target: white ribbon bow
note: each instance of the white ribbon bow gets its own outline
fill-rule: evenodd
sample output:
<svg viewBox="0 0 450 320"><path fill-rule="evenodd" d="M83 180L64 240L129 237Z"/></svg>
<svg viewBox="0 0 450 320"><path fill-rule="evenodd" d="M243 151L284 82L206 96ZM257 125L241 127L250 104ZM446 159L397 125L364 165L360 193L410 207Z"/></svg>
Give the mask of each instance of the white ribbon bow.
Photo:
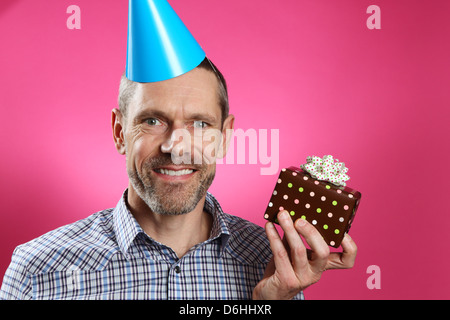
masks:
<svg viewBox="0 0 450 320"><path fill-rule="evenodd" d="M307 156L307 164L302 164L300 167L306 171L314 178L321 180L328 181L338 186L346 186L345 182L351 178L346 174L348 170L343 162L339 162L338 159L333 159L333 155L326 155L322 158L315 156Z"/></svg>

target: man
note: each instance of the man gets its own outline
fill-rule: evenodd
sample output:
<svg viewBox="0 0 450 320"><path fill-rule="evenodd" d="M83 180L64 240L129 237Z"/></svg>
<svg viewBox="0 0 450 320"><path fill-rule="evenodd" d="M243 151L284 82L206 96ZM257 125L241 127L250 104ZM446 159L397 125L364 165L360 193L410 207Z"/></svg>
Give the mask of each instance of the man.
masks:
<svg viewBox="0 0 450 320"><path fill-rule="evenodd" d="M16 248L4 278L0 293L0 299L291 299L303 298L302 290L319 280L324 270L352 267L356 256L356 245L347 234L342 243L343 253L330 253L328 246L315 228L305 220L298 219L294 224L285 210L277 216L286 238L282 241L273 225L269 222L264 229L240 218L224 213L216 199L207 191L213 180L215 172L215 158L225 156L229 138L226 133L233 129L234 117L228 111L225 80L216 67L206 58L198 67L182 75L168 80L150 83L137 83L122 77L119 100L119 109L112 110L112 128L115 145L119 153L125 155L129 184L116 207L96 213L85 219L60 228ZM311 251L306 250L300 235L309 243ZM180 139L179 132L190 133ZM174 161L181 156L184 161Z"/></svg>

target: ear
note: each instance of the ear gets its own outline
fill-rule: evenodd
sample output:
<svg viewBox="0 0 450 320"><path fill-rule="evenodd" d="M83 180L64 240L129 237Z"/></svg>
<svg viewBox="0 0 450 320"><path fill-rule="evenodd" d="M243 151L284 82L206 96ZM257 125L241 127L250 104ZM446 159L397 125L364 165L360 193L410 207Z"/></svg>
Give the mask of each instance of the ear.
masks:
<svg viewBox="0 0 450 320"><path fill-rule="evenodd" d="M230 142L232 137L234 126L234 124L235 116L230 114L225 120L223 124L222 133L222 138L221 145L220 145L217 158L224 158L228 150Z"/></svg>
<svg viewBox="0 0 450 320"><path fill-rule="evenodd" d="M112 111L112 116L111 120L113 136L116 148L120 154L124 155L126 152L124 134L124 128L123 121L125 120L120 110L116 108L115 107Z"/></svg>

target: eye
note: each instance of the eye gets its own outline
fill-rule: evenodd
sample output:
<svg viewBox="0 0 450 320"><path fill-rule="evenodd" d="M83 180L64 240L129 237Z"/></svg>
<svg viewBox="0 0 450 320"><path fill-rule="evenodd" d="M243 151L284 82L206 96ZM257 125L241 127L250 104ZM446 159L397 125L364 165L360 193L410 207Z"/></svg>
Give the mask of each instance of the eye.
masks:
<svg viewBox="0 0 450 320"><path fill-rule="evenodd" d="M153 126L158 126L162 124L158 119L154 118L148 118L150 119L146 119L145 121L148 125Z"/></svg>
<svg viewBox="0 0 450 320"><path fill-rule="evenodd" d="M199 121L194 121L194 125L193 123L194 128L197 128L202 129L207 127L209 125L206 122L198 120Z"/></svg>

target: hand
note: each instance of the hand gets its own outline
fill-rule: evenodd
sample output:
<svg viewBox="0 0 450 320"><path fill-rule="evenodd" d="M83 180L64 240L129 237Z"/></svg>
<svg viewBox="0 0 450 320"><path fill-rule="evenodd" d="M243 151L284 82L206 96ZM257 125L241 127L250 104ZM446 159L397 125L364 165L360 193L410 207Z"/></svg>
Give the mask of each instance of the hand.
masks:
<svg viewBox="0 0 450 320"><path fill-rule="evenodd" d="M341 244L343 252L336 252L330 253L329 247L315 227L305 220L299 218L293 223L289 213L285 211L278 212L278 220L280 225L284 232L284 240L282 241L277 231L271 222L266 223L266 231L273 254L273 258L269 263L266 269L263 279L258 283L253 292L253 299L264 299L268 300L291 299L301 291L318 281L325 270L332 269L344 269L353 267L357 251L356 243L346 234ZM311 250L307 250L300 236L304 237Z"/></svg>

